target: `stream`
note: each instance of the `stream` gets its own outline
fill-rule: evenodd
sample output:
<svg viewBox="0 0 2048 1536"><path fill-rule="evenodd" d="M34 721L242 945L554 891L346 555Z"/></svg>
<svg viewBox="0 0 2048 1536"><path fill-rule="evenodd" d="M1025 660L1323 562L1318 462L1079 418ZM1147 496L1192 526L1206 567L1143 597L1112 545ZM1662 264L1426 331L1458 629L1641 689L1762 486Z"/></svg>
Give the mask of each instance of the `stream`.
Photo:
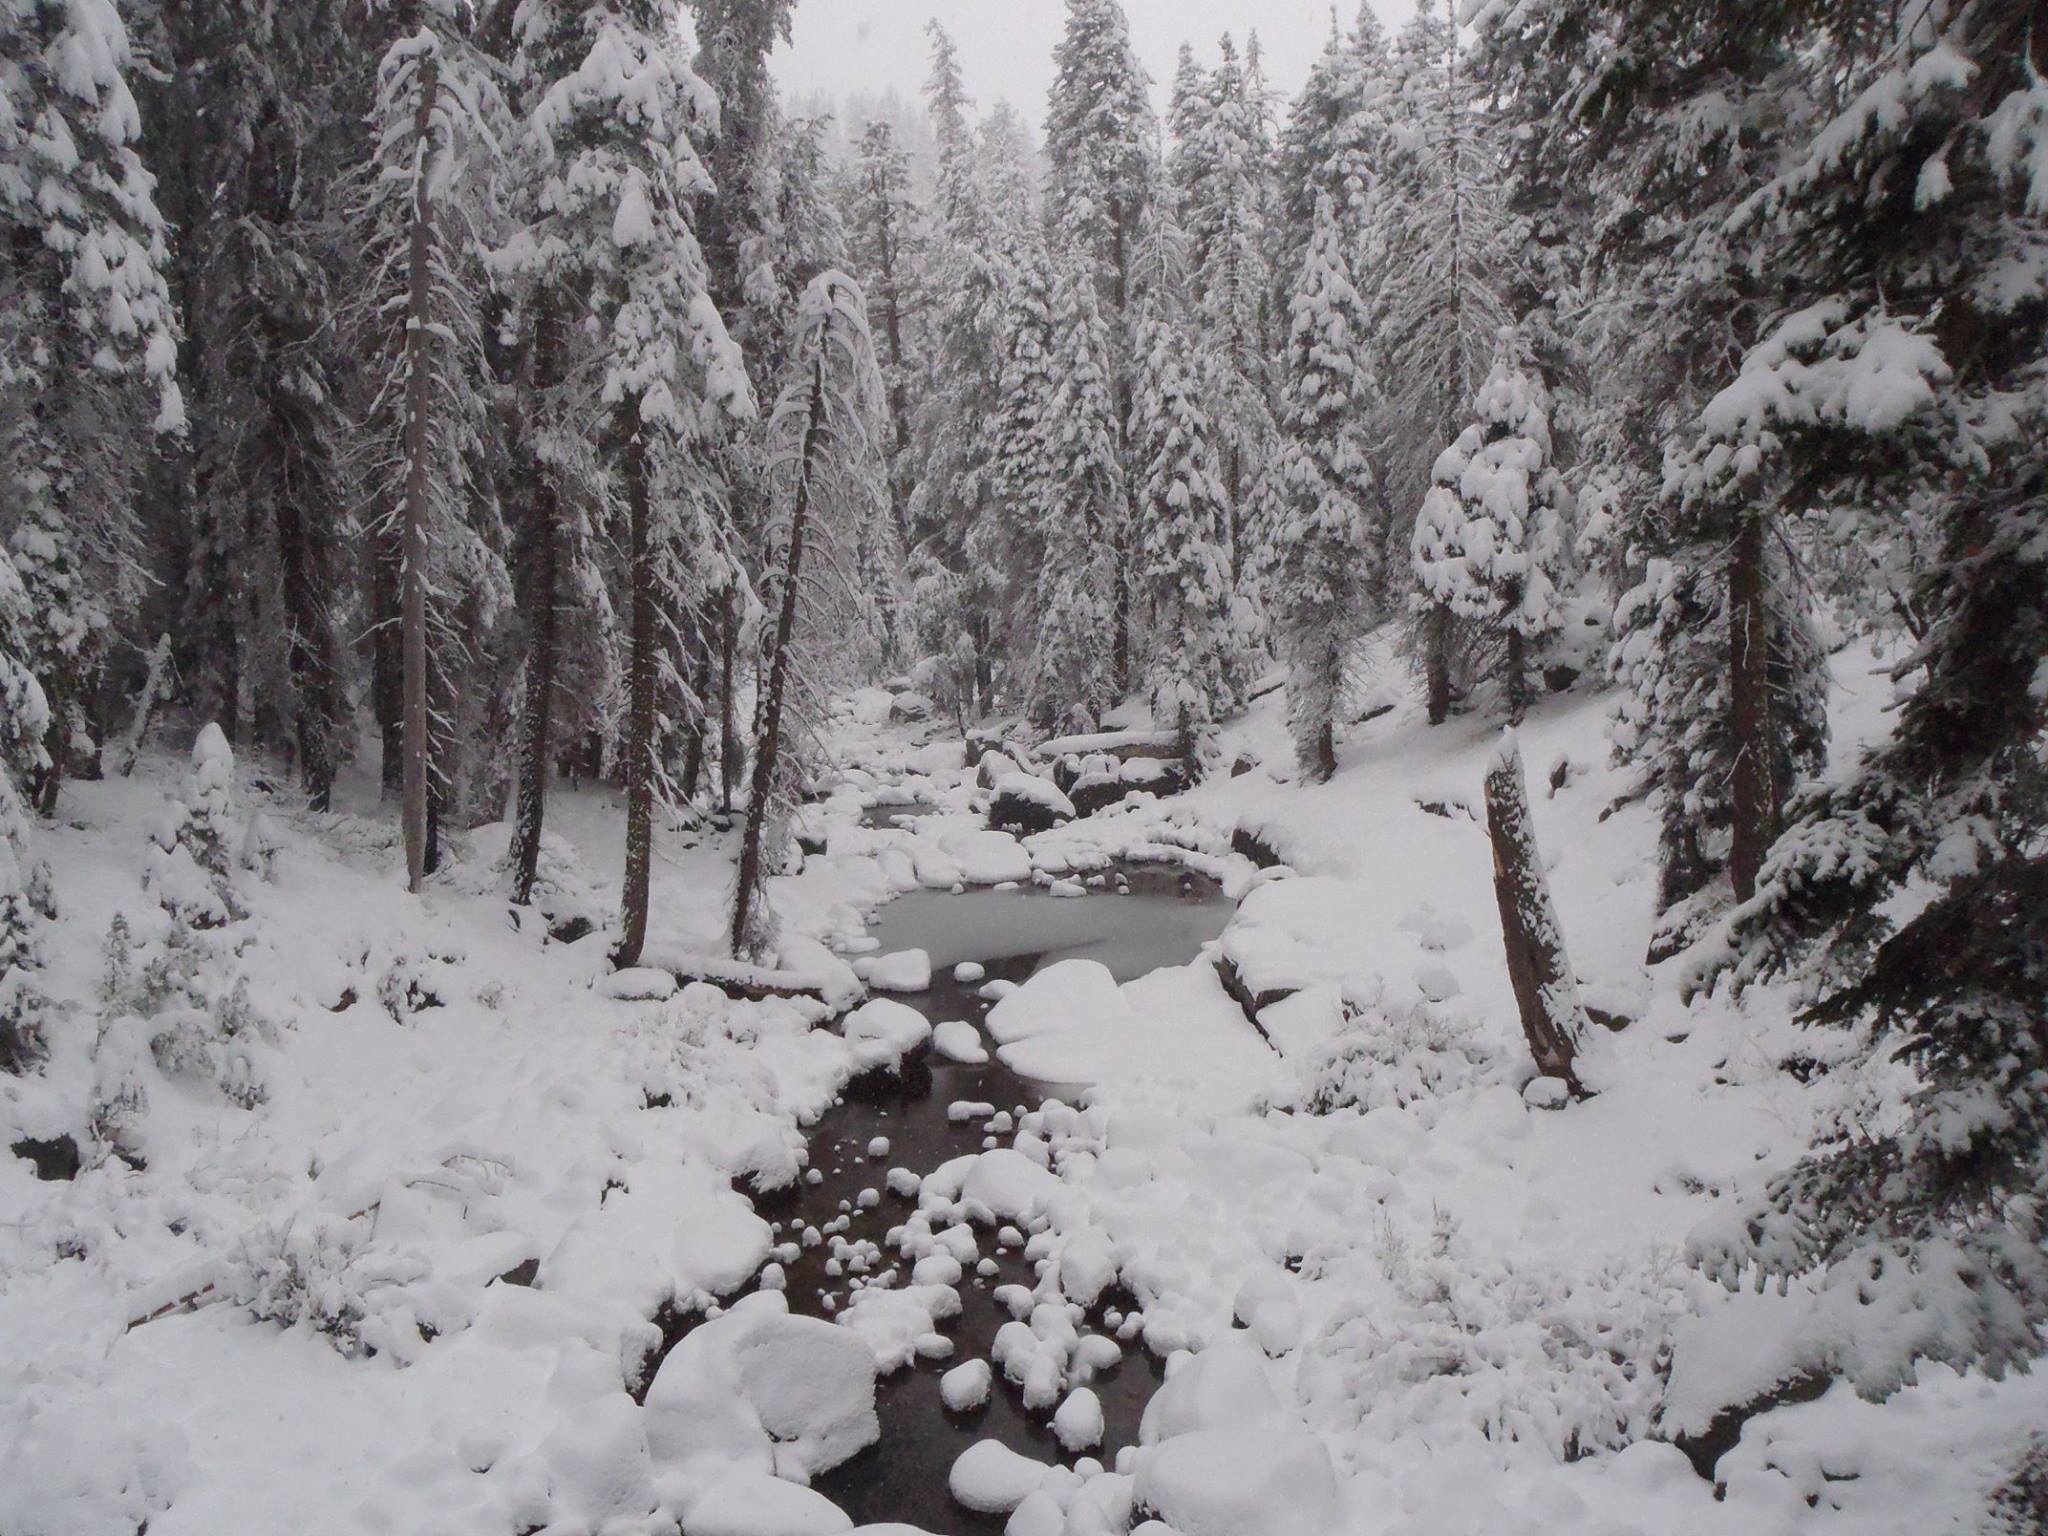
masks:
<svg viewBox="0 0 2048 1536"><path fill-rule="evenodd" d="M1121 982L1195 959L1202 945L1220 935L1234 908L1213 882L1172 866L1146 865L1111 872L1111 885L1081 898L1050 896L1037 889L910 892L885 906L870 925L882 953L914 947L928 951L934 972L929 992L898 996L934 1023L964 1019L979 1025L992 1004L951 976L957 962L978 961L991 979L1021 982L1045 964L1078 956L1098 960ZM1011 1315L992 1298L997 1285L1036 1283L1020 1249L997 1249L994 1231L977 1233L998 1273L982 1276L971 1265L961 1282L962 1314L942 1326L955 1345L950 1359L917 1362L877 1383L881 1441L815 1482L857 1525L895 1521L962 1536L1001 1532L1007 1517L973 1513L951 1500L946 1480L954 1459L974 1441L992 1437L1029 1456L1068 1463L1044 1418L1025 1413L1017 1388L998 1377L986 1406L954 1415L941 1402L938 1377L964 1360L986 1359L997 1330ZM823 1181L755 1199L764 1217L781 1224L780 1239L845 1218L844 1238L884 1245L881 1271L898 1261L883 1239L915 1206L885 1191L886 1170L901 1166L921 1174L984 1145L984 1120L951 1123L947 1108L958 1101L986 1103L1015 1116L1051 1097L1076 1098L1074 1091L1021 1078L997 1061L992 1052L985 1066L954 1063L926 1050L905 1061L899 1074L863 1078L811 1129L811 1164ZM1090 1381L1104 1409L1104 1443L1090 1452L1108 1467L1120 1446L1135 1444L1142 1409L1163 1376L1163 1366L1133 1340L1120 1363ZM785 1267L791 1311L829 1319L843 1303L850 1278L828 1273L829 1239ZM861 1192L884 1190L877 1208L860 1209ZM1084 1331L1109 1332L1100 1310L1083 1325ZM874 1138L888 1138L887 1155L866 1156ZM1103 1308L1130 1304L1113 1289ZM882 815L904 814L901 806L877 808Z"/></svg>

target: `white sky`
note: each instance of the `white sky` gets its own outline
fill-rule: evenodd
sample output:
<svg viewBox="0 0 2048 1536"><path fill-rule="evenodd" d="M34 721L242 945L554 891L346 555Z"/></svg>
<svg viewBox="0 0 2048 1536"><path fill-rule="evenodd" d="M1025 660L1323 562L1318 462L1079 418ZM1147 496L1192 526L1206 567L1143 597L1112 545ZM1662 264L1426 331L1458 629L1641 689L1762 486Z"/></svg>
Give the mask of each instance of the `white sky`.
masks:
<svg viewBox="0 0 2048 1536"><path fill-rule="evenodd" d="M929 70L929 51L922 27L935 15L947 27L959 50L967 87L981 110L1006 97L1034 125L1040 124L1053 74L1051 55L1066 16L1063 0L799 0L793 22L793 46L778 50L772 65L787 92L822 91L837 99L853 92L898 93L916 100ZM1154 79L1155 102L1163 108L1179 45L1187 39L1206 63L1213 60L1217 37L1228 30L1242 48L1247 32L1258 31L1271 85L1288 96L1297 91L1328 36L1331 0L1124 0L1136 51ZM1414 13L1416 0L1371 0L1391 32ZM1357 0L1336 0L1340 17L1347 29L1356 14Z"/></svg>

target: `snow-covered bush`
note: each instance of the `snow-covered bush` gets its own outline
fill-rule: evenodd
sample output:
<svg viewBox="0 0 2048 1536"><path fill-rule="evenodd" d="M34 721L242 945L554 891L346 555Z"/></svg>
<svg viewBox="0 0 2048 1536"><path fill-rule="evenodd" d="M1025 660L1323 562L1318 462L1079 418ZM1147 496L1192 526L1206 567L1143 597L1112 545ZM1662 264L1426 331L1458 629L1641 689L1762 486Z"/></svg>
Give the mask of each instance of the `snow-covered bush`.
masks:
<svg viewBox="0 0 2048 1536"><path fill-rule="evenodd" d="M1426 1098L1439 1098L1489 1080L1506 1065L1504 1056L1468 1021L1427 1005L1399 1015L1375 1009L1349 1013L1341 1030L1301 1060L1299 1102L1311 1114L1327 1114L1346 1109L1369 1110L1386 1106L1402 1106Z"/></svg>
<svg viewBox="0 0 2048 1536"><path fill-rule="evenodd" d="M103 1021L96 1053L100 1069L100 1098L108 1112L94 1116L113 1127L146 1102L146 1085L137 1071L144 1051L163 1075L214 1086L232 1102L250 1109L266 1098L254 1052L273 1032L251 1004L246 975L230 973L232 956L177 917L162 936L135 943L125 917L117 914L108 931L100 992ZM114 1145L119 1137L105 1136L100 1139Z"/></svg>
<svg viewBox="0 0 2048 1536"><path fill-rule="evenodd" d="M1575 1271L1476 1251L1441 1216L1421 1243L1413 1243L1386 1222L1379 1235L1379 1258L1387 1289L1344 1305L1305 1346L1299 1386L1313 1427L1389 1440L1414 1433L1436 1441L1464 1436L1541 1445L1561 1461L1621 1447L1651 1431L1669 1361L1671 1328L1682 1312L1681 1267L1644 1263Z"/></svg>
<svg viewBox="0 0 2048 1536"><path fill-rule="evenodd" d="M388 1350L408 1358L421 1342L419 1325L399 1288L425 1275L425 1265L415 1257L378 1247L369 1240L369 1223L324 1213L302 1213L282 1220L261 1223L241 1239L224 1289L230 1299L257 1319L289 1328L303 1325L326 1337L341 1354L351 1358Z"/></svg>

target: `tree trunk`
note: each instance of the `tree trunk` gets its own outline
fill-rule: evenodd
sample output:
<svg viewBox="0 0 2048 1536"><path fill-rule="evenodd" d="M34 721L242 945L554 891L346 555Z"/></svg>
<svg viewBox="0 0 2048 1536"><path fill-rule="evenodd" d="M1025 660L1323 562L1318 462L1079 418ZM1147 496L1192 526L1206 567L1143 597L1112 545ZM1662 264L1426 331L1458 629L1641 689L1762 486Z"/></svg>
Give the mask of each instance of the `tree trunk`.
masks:
<svg viewBox="0 0 2048 1536"><path fill-rule="evenodd" d="M701 620L692 626L697 636L698 659L693 681L693 690L697 704L697 714L688 731L686 754L681 792L686 801L694 802L702 774L708 730L708 701L711 684L713 658L708 635L704 634Z"/></svg>
<svg viewBox="0 0 2048 1536"><path fill-rule="evenodd" d="M780 753L781 723L797 604L812 471L824 421L824 367L822 361L814 365L806 427L799 459L782 593L779 605L739 863L731 941L735 958L751 958L764 894L760 889L763 833L772 802L774 776Z"/></svg>
<svg viewBox="0 0 2048 1536"><path fill-rule="evenodd" d="M417 175L410 242L406 349L408 370L404 442L407 464L401 579L401 619L403 654L403 785L402 818L409 890L420 891L426 872L428 829L428 738L426 625L427 522L430 485L428 418L433 404L433 347L431 291L434 233L431 182L424 164ZM414 131L423 151L433 131L438 71L434 58L421 61Z"/></svg>
<svg viewBox="0 0 2048 1536"><path fill-rule="evenodd" d="M1730 873L1737 901L1749 901L1755 893L1757 878L1777 830L1779 803L1775 784L1768 665L1768 617L1764 522L1760 517L1744 516L1735 538L1729 571L1731 786L1732 831Z"/></svg>
<svg viewBox="0 0 2048 1536"><path fill-rule="evenodd" d="M1503 682L1509 722L1513 726L1522 725L1529 703L1525 636L1517 627L1509 626L1506 638Z"/></svg>
<svg viewBox="0 0 2048 1536"><path fill-rule="evenodd" d="M628 402L624 472L630 520L631 640L628 713L624 769L627 809L626 863L622 901L622 937L613 955L614 964L623 969L637 964L645 942L651 868L656 645L656 595L645 430L634 401Z"/></svg>
<svg viewBox="0 0 2048 1536"><path fill-rule="evenodd" d="M1438 604L1430 609L1424 620L1425 667L1428 723L1442 725L1448 717L1451 700L1449 665L1449 647L1451 612L1446 604Z"/></svg>
<svg viewBox="0 0 2048 1536"><path fill-rule="evenodd" d="M738 620L733 586L729 583L721 592L720 609L720 805L723 813L730 815L733 808L732 789L741 767L734 694Z"/></svg>
<svg viewBox="0 0 2048 1536"><path fill-rule="evenodd" d="M1334 741L1334 721L1326 718L1318 731L1315 746L1315 777L1318 782L1328 782L1334 775L1337 765Z"/></svg>
<svg viewBox="0 0 2048 1536"><path fill-rule="evenodd" d="M531 550L530 635L513 849L514 873L512 899L515 905L528 906L537 874L550 763L552 712L557 655L561 544L559 491L551 475L534 463L536 478L532 488L534 541ZM557 315L551 296L543 292L536 312L533 388L539 398L556 383L558 360Z"/></svg>
<svg viewBox="0 0 2048 1536"><path fill-rule="evenodd" d="M1523 1028L1540 1073L1563 1080L1574 1096L1585 1096L1574 1065L1588 1026L1542 866L1531 823L1523 762L1513 731L1509 731L1489 766L1485 781L1487 824L1492 847L1495 891L1502 924L1507 965Z"/></svg>

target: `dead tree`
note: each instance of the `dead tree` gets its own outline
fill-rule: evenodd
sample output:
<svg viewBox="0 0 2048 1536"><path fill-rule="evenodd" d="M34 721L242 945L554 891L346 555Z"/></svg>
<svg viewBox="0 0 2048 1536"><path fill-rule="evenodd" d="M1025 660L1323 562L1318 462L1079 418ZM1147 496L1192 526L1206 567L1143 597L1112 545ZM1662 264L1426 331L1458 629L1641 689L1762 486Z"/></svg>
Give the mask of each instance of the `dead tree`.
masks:
<svg viewBox="0 0 2048 1536"><path fill-rule="evenodd" d="M1533 833L1523 762L1513 730L1504 735L1485 777L1485 804L1493 856L1494 884L1501 919L1508 970L1523 1027L1540 1073L1563 1081L1575 1097L1586 1095L1575 1065L1589 1028Z"/></svg>

